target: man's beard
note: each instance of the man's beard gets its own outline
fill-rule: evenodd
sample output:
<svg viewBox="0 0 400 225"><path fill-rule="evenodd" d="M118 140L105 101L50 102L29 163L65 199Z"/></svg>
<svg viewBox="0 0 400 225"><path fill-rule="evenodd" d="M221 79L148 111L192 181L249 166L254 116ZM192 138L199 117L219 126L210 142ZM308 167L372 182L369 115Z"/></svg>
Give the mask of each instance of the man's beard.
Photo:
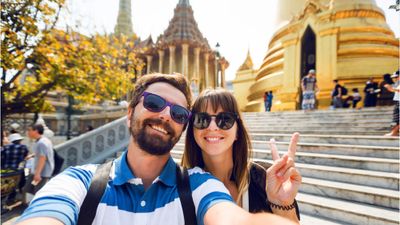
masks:
<svg viewBox="0 0 400 225"><path fill-rule="evenodd" d="M142 150L152 155L163 155L170 152L176 143L178 142L181 135L177 136L176 137L176 133L170 125L166 123L159 119L146 119L141 122L141 121L135 118L131 118L131 123L130 132L133 138ZM164 141L164 138L158 135L151 135L146 132L146 127L150 125L156 125L161 127L168 132L168 139Z"/></svg>

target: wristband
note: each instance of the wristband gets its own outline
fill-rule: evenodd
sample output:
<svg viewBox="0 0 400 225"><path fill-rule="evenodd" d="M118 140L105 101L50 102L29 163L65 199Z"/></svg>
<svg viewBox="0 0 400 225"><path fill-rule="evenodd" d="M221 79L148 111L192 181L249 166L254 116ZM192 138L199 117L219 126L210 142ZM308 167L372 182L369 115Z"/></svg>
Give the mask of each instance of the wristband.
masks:
<svg viewBox="0 0 400 225"><path fill-rule="evenodd" d="M295 200L292 204L285 206L275 204L271 202L270 201L270 205L273 209L274 208L286 211L293 210L291 209L295 208Z"/></svg>

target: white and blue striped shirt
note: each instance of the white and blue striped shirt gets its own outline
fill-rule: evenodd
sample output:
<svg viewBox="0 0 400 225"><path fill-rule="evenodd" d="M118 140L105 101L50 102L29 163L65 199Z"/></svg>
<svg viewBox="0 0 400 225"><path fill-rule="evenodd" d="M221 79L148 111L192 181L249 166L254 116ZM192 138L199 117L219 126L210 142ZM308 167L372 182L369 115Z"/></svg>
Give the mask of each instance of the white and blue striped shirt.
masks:
<svg viewBox="0 0 400 225"><path fill-rule="evenodd" d="M115 160L111 169L110 176L107 187L98 207L93 224L98 225L133 225L144 224L148 225L159 224L169 224L173 225L184 224L184 217L177 189L176 180L176 165L172 158L169 159L160 176L155 179L149 188L145 190L141 179L134 176L127 163L126 151L122 156ZM70 167L59 175L54 178L39 191L19 220L20 221L34 217L52 217L58 219L67 225L76 224L80 207L85 197L97 165L86 165L84 166ZM210 207L219 202L224 201L233 201L228 191L222 183L212 176L199 168L189 169L190 183L192 194L197 216L197 223L200 225L204 224L203 219L206 212Z"/></svg>

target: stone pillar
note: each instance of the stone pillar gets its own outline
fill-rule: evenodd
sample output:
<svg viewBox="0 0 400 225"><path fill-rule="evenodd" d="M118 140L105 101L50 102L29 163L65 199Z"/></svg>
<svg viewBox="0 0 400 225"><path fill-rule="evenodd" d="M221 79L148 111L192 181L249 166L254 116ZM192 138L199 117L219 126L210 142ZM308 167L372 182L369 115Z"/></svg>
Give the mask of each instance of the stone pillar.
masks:
<svg viewBox="0 0 400 225"><path fill-rule="evenodd" d="M226 88L225 75L225 64L221 64L221 86L222 88Z"/></svg>
<svg viewBox="0 0 400 225"><path fill-rule="evenodd" d="M147 74L151 73L151 68L152 60L153 56L149 55L146 56L147 62Z"/></svg>
<svg viewBox="0 0 400 225"><path fill-rule="evenodd" d="M189 69L189 54L188 56L189 50L189 45L187 44L182 44L182 70L181 70L183 75L186 76L190 81L189 73L188 75Z"/></svg>
<svg viewBox="0 0 400 225"><path fill-rule="evenodd" d="M194 49L195 63L195 69L194 71L193 78L197 80L197 82L198 82L200 71L200 47L199 49L198 47Z"/></svg>
<svg viewBox="0 0 400 225"><path fill-rule="evenodd" d="M159 70L158 68L159 72L158 70L159 73L163 73L163 66L164 54L164 50L158 50L159 58Z"/></svg>
<svg viewBox="0 0 400 225"><path fill-rule="evenodd" d="M174 46L169 46L169 50L170 54L169 59L169 74L171 74L176 71L173 70L175 70L174 65L175 67L175 51L176 47Z"/></svg>
<svg viewBox="0 0 400 225"><path fill-rule="evenodd" d="M207 53L204 53L205 69L205 88L208 88L209 86L209 66L208 62L209 58L209 53L205 52Z"/></svg>

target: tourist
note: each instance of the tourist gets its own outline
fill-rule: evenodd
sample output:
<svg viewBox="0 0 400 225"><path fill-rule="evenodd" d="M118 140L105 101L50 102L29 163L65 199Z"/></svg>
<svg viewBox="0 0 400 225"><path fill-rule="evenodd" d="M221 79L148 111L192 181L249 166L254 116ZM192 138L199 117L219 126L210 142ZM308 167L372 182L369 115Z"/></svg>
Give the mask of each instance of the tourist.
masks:
<svg viewBox="0 0 400 225"><path fill-rule="evenodd" d="M379 92L378 85L377 83L373 81L373 78L369 78L364 89L365 96L364 103L364 107L375 107L377 102L377 96Z"/></svg>
<svg viewBox="0 0 400 225"><path fill-rule="evenodd" d="M127 151L114 161L106 188L99 204L90 206L95 213L94 221L85 224L111 224L115 225L150 224L184 224L185 215L183 211L177 189L176 164L170 155L170 151L178 141L190 118L190 111L191 95L188 83L185 77L181 75L148 74L141 77L136 83L128 109L127 118L127 123L131 136ZM80 208L97 167L96 165L84 165L86 166L71 167L52 179L35 197L31 204L20 218L18 224L40 225L47 224L76 224ZM223 184L199 168L189 169L190 188L192 200L196 208L197 224L293 224L288 220L268 213L250 214L243 210L234 203L228 191Z"/></svg>
<svg viewBox="0 0 400 225"><path fill-rule="evenodd" d="M34 157L34 161L32 170L31 170L24 188L24 192L30 194L34 195L49 181L52 176L54 168L54 154L53 145L50 139L44 136L44 126L40 124L31 125L28 129L27 134L29 138L34 139L35 143L32 148L34 153L26 158ZM26 203L30 199L25 199Z"/></svg>
<svg viewBox="0 0 400 225"><path fill-rule="evenodd" d="M188 125L188 131L186 132L185 147L182 163L185 167L200 167L209 172L223 182L238 205L251 212L272 212L298 222L299 218L299 213L296 201L294 200L301 182L301 175L294 165L294 160L297 142L299 137L297 133L292 136L289 149L284 156L280 157L274 142L270 145L274 164L267 169L259 163L249 161L251 147L250 138L245 127L234 96L228 91L221 89L215 90L209 89L202 92L196 100L192 109L193 116Z"/></svg>
<svg viewBox="0 0 400 225"><path fill-rule="evenodd" d="M393 111L393 118L392 123L393 121L391 132L385 135L388 136L399 136L399 111L400 91L400 81L399 70L398 70L390 77L396 79L396 81L394 84L390 85L385 85L385 88L394 93L393 101L395 101L395 105Z"/></svg>
<svg viewBox="0 0 400 225"><path fill-rule="evenodd" d="M317 81L315 75L316 71L314 69L310 69L308 73L301 81L302 95L303 99L302 100L302 109L307 111L310 110L314 110L315 108L316 98L316 94L319 90L317 85Z"/></svg>

